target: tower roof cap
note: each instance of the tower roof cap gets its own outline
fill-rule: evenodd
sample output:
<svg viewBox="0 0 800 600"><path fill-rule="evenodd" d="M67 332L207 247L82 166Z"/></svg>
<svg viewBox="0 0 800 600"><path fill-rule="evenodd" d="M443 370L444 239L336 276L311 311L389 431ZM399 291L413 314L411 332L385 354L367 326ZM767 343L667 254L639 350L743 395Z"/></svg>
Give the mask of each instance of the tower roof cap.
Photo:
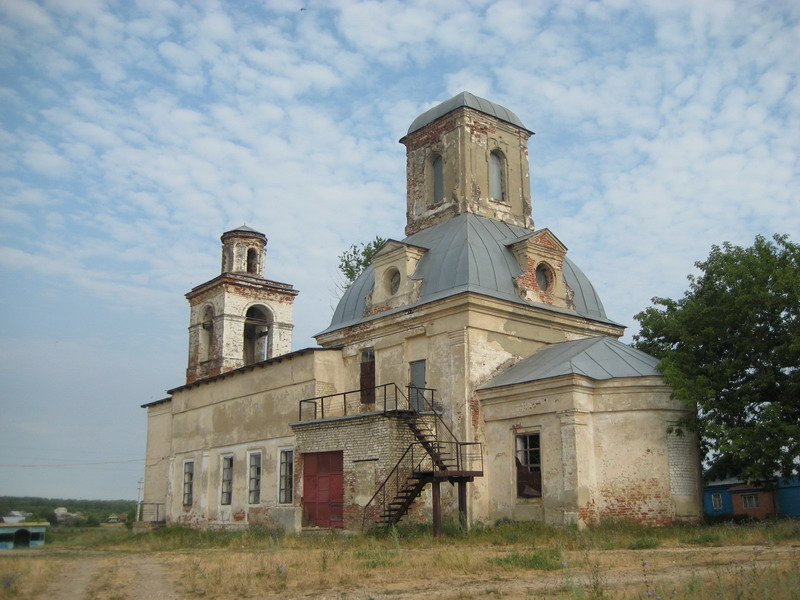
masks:
<svg viewBox="0 0 800 600"><path fill-rule="evenodd" d="M412 133L422 128L443 116L461 107L468 107L484 113L528 131L517 115L503 106L476 96L468 91L464 91L437 105L418 116L412 123L407 131L407 135Z"/></svg>
<svg viewBox="0 0 800 600"><path fill-rule="evenodd" d="M238 234L245 234L251 236L249 237L256 236L266 239L266 235L258 231L245 225L243 225L232 230L224 232L221 237L222 237L223 241L227 238L231 236L235 236Z"/></svg>
<svg viewBox="0 0 800 600"><path fill-rule="evenodd" d="M258 231L243 224L243 225L225 233L237 232L241 232L256 233L260 234L262 233Z"/></svg>

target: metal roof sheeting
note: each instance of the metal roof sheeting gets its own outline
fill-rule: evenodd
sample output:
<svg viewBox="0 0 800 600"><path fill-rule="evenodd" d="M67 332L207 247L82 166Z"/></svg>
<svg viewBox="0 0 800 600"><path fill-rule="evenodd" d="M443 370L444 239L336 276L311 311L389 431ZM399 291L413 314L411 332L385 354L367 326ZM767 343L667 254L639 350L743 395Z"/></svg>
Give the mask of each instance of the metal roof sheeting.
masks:
<svg viewBox="0 0 800 600"><path fill-rule="evenodd" d="M582 375L595 380L605 380L617 378L659 376L658 359L614 339L606 337L593 337L550 345L531 356L522 360L484 385L479 389L487 389L541 380L571 374Z"/></svg>
<svg viewBox="0 0 800 600"><path fill-rule="evenodd" d="M566 284L574 291L576 311L524 301L518 294L513 280L522 272L507 242L532 234L531 230L469 213L465 213L407 237L403 243L427 249L411 278L423 280L420 295L415 303L380 313L380 316L465 292L472 292L516 303L539 306L553 311L579 315L592 319L611 323L592 284L579 268L566 258L563 271ZM374 271L370 265L345 292L336 308L330 325L322 334L377 317L365 317L366 301L374 282Z"/></svg>
<svg viewBox="0 0 800 600"><path fill-rule="evenodd" d="M464 106L474 109L521 128L527 130L519 118L511 111L502 106L485 99L478 97L471 93L464 91L424 112L414 120L407 131L407 135L416 131L458 108Z"/></svg>

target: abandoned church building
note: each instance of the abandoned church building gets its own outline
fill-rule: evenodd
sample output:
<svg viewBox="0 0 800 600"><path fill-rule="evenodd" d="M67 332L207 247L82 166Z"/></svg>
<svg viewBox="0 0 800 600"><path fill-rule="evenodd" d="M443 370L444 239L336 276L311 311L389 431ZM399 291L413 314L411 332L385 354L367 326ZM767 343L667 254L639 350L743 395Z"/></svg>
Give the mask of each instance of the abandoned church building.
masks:
<svg viewBox="0 0 800 600"><path fill-rule="evenodd" d="M702 508L698 449L694 437L669 433L671 425L687 413L656 369L657 360L618 341L625 328L608 317L592 283L568 256L567 247L548 228L533 229L528 154L529 131L511 110L463 92L416 117L401 141L407 149L407 222L404 240L388 240L341 298L328 326L315 336L319 346L292 351L293 303L298 293L294 286L265 279L266 236L245 226L222 234L222 273L190 291L189 355L185 384L170 390L167 398L146 404L148 423L143 519L200 527L342 528L351 531L388 523L457 521L489 524L502 519L585 525L615 518L655 524L699 519Z"/></svg>

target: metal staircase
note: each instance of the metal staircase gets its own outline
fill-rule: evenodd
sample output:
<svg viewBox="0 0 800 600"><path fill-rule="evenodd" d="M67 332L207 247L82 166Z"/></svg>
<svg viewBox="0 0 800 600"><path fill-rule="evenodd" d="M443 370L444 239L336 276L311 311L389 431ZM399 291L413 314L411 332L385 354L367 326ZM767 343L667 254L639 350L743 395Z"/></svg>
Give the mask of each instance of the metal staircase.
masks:
<svg viewBox="0 0 800 600"><path fill-rule="evenodd" d="M379 525L388 526L396 524L406 515L416 500L429 483L434 483L434 515L438 514L438 485L442 481L460 485L459 499L467 494L461 492L463 486L483 474L481 445L477 443L461 442L457 440L452 431L444 422L440 411L435 410L433 400L434 390L414 388L410 390L417 399L424 393L425 400L422 411L414 409L409 402L407 409L396 410L392 413L405 422L416 440L409 444L391 471L364 508L363 528L367 526L367 521Z"/></svg>

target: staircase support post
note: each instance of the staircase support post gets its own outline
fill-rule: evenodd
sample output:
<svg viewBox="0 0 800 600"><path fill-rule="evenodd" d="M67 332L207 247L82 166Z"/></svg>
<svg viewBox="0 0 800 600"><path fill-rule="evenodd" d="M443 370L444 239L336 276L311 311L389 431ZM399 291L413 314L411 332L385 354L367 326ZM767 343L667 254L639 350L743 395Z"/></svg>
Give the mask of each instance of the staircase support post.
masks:
<svg viewBox="0 0 800 600"><path fill-rule="evenodd" d="M434 479L432 483L432 495L433 527L433 533L434 537L441 537L441 514L440 491L440 480Z"/></svg>
<svg viewBox="0 0 800 600"><path fill-rule="evenodd" d="M467 481L458 481L458 499L459 519L461 527L465 532L467 528Z"/></svg>

